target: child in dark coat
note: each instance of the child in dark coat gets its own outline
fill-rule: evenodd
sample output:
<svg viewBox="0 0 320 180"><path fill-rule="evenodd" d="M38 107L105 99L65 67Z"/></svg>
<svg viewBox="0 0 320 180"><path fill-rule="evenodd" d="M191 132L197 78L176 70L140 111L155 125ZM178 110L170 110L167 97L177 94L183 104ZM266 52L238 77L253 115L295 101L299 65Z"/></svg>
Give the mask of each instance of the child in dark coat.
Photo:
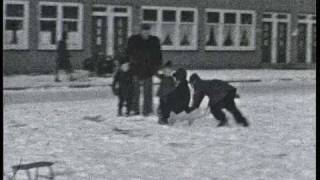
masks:
<svg viewBox="0 0 320 180"><path fill-rule="evenodd" d="M164 64L164 65L159 71L157 75L157 76L160 80L160 83L159 88L157 92L157 96L161 98L161 97L166 95L172 91L175 87L175 81L173 75L174 71L172 68L172 63L173 62L169 61L168 62Z"/></svg>
<svg viewBox="0 0 320 180"><path fill-rule="evenodd" d="M128 116L130 115L132 98L133 94L132 94L134 86L133 85L133 79L129 69L129 63L125 62L126 63L121 63L120 67L117 71L114 77L114 79L112 85L112 89L115 95L117 95L119 99L118 110L118 116L122 116L122 109L125 104L126 108L126 115Z"/></svg>
<svg viewBox="0 0 320 180"><path fill-rule="evenodd" d="M172 69L172 65L171 60L164 64L164 65L159 71L156 75L160 80L160 83L159 88L156 95L158 96L160 100L158 110L158 114L161 114L160 109L161 103L163 98L168 94L175 89L175 85L176 85L173 75L174 70Z"/></svg>
<svg viewBox="0 0 320 180"><path fill-rule="evenodd" d="M234 117L237 123L246 126L250 126L247 120L238 109L235 104L234 99L237 97L236 88L228 84L227 82L215 79L213 80L203 80L196 74L192 74L189 81L192 87L194 88L193 103L192 107L187 111L189 113L200 106L201 102L205 96L209 96L209 105L211 112L216 119L220 121L217 127L227 125L227 119L225 114L222 109L228 110Z"/></svg>
<svg viewBox="0 0 320 180"><path fill-rule="evenodd" d="M180 68L172 75L176 78L177 84L175 88L167 94L163 96L162 96L160 104L160 111L159 124L168 124L168 118L170 117L170 113L173 112L177 114L178 114L184 111L187 111L188 109L190 98L190 88L189 90L187 79L186 81L187 74L186 70L182 68Z"/></svg>

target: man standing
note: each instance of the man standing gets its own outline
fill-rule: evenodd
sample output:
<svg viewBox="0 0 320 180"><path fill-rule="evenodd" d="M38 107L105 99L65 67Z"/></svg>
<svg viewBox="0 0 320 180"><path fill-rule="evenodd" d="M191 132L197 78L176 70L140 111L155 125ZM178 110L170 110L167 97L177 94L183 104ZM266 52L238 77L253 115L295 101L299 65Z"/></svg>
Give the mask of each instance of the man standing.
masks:
<svg viewBox="0 0 320 180"><path fill-rule="evenodd" d="M69 51L67 49L67 43L66 45L67 37L67 32L63 32L62 37L63 38L59 41L57 50L57 54L56 71L55 81L58 82L60 82L59 73L60 70L65 70L65 71L69 76L69 80L72 81L74 80L72 73L73 71L71 63L69 59L70 57Z"/></svg>
<svg viewBox="0 0 320 180"><path fill-rule="evenodd" d="M127 52L134 81L134 95L132 105L132 110L134 110L136 115L140 113L140 101L140 86L142 83L143 89L143 115L147 116L153 113L153 97L152 76L157 72L160 67L162 63L162 58L160 42L159 38L155 36L150 35L150 26L147 24L142 24L140 34L131 36L128 41Z"/></svg>

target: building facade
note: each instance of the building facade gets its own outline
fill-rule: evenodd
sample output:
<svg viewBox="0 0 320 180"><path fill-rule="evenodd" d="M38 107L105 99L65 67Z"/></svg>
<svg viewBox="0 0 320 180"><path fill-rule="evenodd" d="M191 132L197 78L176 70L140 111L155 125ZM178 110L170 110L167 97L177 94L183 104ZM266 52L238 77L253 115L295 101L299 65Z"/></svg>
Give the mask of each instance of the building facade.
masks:
<svg viewBox="0 0 320 180"><path fill-rule="evenodd" d="M152 33L161 39L164 61L171 60L176 67L196 68L314 68L316 61L316 0L181 0L177 1L165 0L4 0L3 23L3 59L4 73L8 74L27 73L52 73L55 67L57 42L61 37L63 31L68 31L68 49L70 49L72 65L76 68L81 68L84 59L98 55L106 55L115 56L122 53L129 36L138 32L141 23L147 23L151 25Z"/></svg>

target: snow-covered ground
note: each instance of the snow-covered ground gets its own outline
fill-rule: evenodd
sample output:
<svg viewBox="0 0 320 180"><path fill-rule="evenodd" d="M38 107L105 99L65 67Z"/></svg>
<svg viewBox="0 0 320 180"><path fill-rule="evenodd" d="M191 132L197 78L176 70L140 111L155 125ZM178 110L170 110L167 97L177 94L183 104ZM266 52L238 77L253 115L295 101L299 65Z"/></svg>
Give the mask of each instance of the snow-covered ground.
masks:
<svg viewBox="0 0 320 180"><path fill-rule="evenodd" d="M215 78L225 80L247 80L258 79L262 81L268 81L266 82L275 81L282 79L305 80L315 80L316 74L316 70L281 70L259 69L253 70L239 69L234 70L189 70L188 73L190 75L195 72L199 74L202 78ZM74 73L74 77L78 80L73 82L69 82L64 74L60 75L63 82L57 83L54 82L54 75L39 75L33 76L29 75L25 75L5 76L3 79L3 84L4 88L27 87L32 87L36 88L43 87L62 87L70 85L81 85L104 86L109 84L112 82L112 78L92 77L88 77L88 72L79 70ZM158 82L158 78L154 78L154 82Z"/></svg>
<svg viewBox="0 0 320 180"><path fill-rule="evenodd" d="M307 82L301 82L300 88L289 88L290 83L296 82L280 82L289 84L287 88L275 88L281 83L275 82L271 84L256 83L248 86L266 86L257 91L247 92L240 88L241 99L237 100L239 107L252 124L248 129L236 125L228 113L230 121L230 127L216 128L217 123L205 108L207 103L203 102L201 109L188 115L184 114L174 116L176 123L172 126L161 126L157 124L157 118L153 116L146 118L138 116L126 118L116 116L116 98L112 96L106 99L100 100L14 104L4 106L4 174L10 174L12 165L28 163L38 161L52 161L57 180L125 180L140 179L147 180L151 179L176 180L301 180L315 180L315 84L306 88ZM191 126L188 125L188 120L195 120ZM46 174L45 170L39 170L41 174ZM19 173L19 178L26 175Z"/></svg>

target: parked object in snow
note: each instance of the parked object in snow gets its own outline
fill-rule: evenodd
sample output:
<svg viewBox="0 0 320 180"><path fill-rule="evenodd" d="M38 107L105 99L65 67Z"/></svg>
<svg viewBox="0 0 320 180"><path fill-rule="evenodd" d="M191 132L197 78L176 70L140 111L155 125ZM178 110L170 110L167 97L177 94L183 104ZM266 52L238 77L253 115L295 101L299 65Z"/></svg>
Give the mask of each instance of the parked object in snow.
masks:
<svg viewBox="0 0 320 180"><path fill-rule="evenodd" d="M19 170L21 170L25 171L28 178L28 180L32 180L30 170L32 169L36 169L34 177L36 177L33 179L37 179L40 177L45 177L48 179L52 180L55 178L54 173L54 172L51 166L55 163L52 162L43 161L39 162L35 162L27 164L21 164L13 166L12 165L13 175L10 179L16 179L16 174L17 174ZM39 169L41 168L48 168L49 171L48 175L39 175Z"/></svg>
<svg viewBox="0 0 320 180"><path fill-rule="evenodd" d="M96 57L91 57L84 60L83 65L83 69L92 72L96 73L98 76L102 76L106 74L112 74L114 71L116 66L115 64L115 60L114 58L110 56L99 55Z"/></svg>

